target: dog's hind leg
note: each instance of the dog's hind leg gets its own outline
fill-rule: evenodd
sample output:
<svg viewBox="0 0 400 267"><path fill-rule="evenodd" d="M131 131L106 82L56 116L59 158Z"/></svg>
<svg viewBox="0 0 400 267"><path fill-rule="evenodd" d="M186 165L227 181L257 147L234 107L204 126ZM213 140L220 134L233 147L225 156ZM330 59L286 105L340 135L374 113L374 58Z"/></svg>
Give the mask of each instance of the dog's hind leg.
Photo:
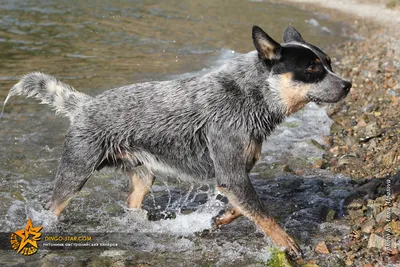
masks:
<svg viewBox="0 0 400 267"><path fill-rule="evenodd" d="M130 177L130 191L128 195L127 201L126 201L129 208L141 208L143 200L150 190L154 182L155 178L153 174L144 166L140 166L128 173Z"/></svg>
<svg viewBox="0 0 400 267"><path fill-rule="evenodd" d="M85 140L82 140L78 138L74 138L70 133L66 137L64 145L64 151L57 172L51 200L46 204L45 208L50 210L55 216L60 216L62 212L75 194L79 192L94 171L99 158L102 155L91 149Z"/></svg>
<svg viewBox="0 0 400 267"><path fill-rule="evenodd" d="M215 229L217 229L225 225L230 223L237 218L243 215L238 209L234 207L231 207L221 211L219 215L218 215L213 218L212 227Z"/></svg>

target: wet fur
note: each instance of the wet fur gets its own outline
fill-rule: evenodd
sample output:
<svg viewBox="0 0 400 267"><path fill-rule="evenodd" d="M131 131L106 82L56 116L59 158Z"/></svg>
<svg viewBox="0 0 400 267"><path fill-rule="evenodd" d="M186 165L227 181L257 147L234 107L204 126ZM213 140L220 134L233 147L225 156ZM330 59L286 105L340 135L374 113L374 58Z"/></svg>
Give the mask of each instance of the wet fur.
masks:
<svg viewBox="0 0 400 267"><path fill-rule="evenodd" d="M70 118L71 124L65 139L63 155L57 172L52 199L46 206L58 216L73 195L79 191L93 172L107 166L121 169L132 175L133 182L137 188L151 186L154 176L171 175L184 180L201 182L216 178L216 183L239 213L250 218L279 245L289 248L298 253L295 243L269 216L268 212L259 199L247 175L260 156L262 143L285 117L295 112L311 100L330 102L338 101L348 93L348 84L332 72L328 58L321 50L306 43L297 31L289 26L284 35L285 43L281 46L258 27L253 27L253 41L257 50L238 57L219 68L205 75L169 81L140 83L109 90L95 97L85 95L45 74L33 73L26 75L11 90L9 96L19 94L36 97ZM315 63L317 68L315 73L304 73L305 67ZM139 207L142 197L136 198L130 195L132 206ZM146 182L141 183L137 181L140 172L146 173Z"/></svg>

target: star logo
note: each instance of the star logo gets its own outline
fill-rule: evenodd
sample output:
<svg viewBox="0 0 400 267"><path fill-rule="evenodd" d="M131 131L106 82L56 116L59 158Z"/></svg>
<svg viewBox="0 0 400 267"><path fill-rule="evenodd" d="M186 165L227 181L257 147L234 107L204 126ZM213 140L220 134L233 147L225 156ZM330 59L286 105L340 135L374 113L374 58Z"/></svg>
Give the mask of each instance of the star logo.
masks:
<svg viewBox="0 0 400 267"><path fill-rule="evenodd" d="M37 240L38 241L40 241L41 235L43 234L39 232L42 230L43 226L33 227L31 219L29 218L25 229L15 231L15 232L11 234L11 240L10 238L12 248L20 254L26 256L31 255L37 252L38 248Z"/></svg>

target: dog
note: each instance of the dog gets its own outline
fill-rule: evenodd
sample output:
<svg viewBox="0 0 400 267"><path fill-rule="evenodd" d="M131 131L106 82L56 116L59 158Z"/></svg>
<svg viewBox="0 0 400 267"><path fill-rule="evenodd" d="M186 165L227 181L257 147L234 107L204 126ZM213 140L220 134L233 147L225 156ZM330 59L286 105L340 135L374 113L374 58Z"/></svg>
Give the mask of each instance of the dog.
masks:
<svg viewBox="0 0 400 267"><path fill-rule="evenodd" d="M153 184L155 177L168 175L191 181L215 181L218 190L227 197L232 208L214 219L214 226L220 227L243 215L252 220L278 246L282 247L294 258L301 258L301 250L294 240L285 232L271 216L257 195L248 174L261 155L261 145L279 123L312 101L334 103L344 98L350 91L352 84L333 73L330 59L322 50L306 42L295 28L288 26L283 35L284 43L280 44L274 40L258 26L252 28L252 38L256 50L237 57L226 64L206 74L178 80L139 83L108 90L98 96L92 97L80 92L50 76L38 72L27 74L11 89L5 101L4 106L12 95L23 95L39 99L70 119L71 123L65 138L63 152L58 169L51 199L45 206L56 216L60 215L74 195L79 192L91 175L104 167L116 167L129 175L131 187L127 200L129 208L140 208L143 200Z"/></svg>

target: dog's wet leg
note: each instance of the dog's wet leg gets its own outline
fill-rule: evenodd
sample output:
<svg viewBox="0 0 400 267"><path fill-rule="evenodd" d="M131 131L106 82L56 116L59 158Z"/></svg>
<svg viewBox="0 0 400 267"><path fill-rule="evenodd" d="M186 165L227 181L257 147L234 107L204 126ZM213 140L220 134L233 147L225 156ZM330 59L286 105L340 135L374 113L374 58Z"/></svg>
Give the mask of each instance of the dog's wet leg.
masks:
<svg viewBox="0 0 400 267"><path fill-rule="evenodd" d="M129 208L141 208L143 200L150 190L154 182L155 178L153 174L145 167L141 166L134 169L133 171L129 172L130 180L130 191L127 200L127 204Z"/></svg>
<svg viewBox="0 0 400 267"><path fill-rule="evenodd" d="M249 141L239 135L241 133L236 133L232 135L226 134L230 132L228 130L223 134L217 131L210 131L209 141L210 155L213 161L219 191L227 197L231 205L242 214L253 221L266 235L268 235L277 246L285 248L288 254L294 259L301 258L301 252L299 247L293 239L277 223L272 217L257 195L248 175L248 161L253 159L253 152L250 156L247 149Z"/></svg>
<svg viewBox="0 0 400 267"><path fill-rule="evenodd" d="M264 206L259 199L248 177L246 180L241 182L241 184L231 185L224 185L219 187L219 190L224 193L235 210L252 220L265 234L269 236L276 245L285 249L292 258L296 259L301 258L301 251L299 247L291 236L287 234L285 230L281 228L275 220L268 213Z"/></svg>
<svg viewBox="0 0 400 267"><path fill-rule="evenodd" d="M75 194L79 192L94 171L100 154L90 149L86 144L86 142L76 140L67 135L64 145L64 151L57 172L51 200L46 204L45 208L50 210L55 216L60 216L62 212Z"/></svg>
<svg viewBox="0 0 400 267"><path fill-rule="evenodd" d="M215 229L217 229L225 225L230 223L237 218L243 215L237 208L233 207L230 207L226 209L221 211L219 215L218 215L213 218L212 227Z"/></svg>

